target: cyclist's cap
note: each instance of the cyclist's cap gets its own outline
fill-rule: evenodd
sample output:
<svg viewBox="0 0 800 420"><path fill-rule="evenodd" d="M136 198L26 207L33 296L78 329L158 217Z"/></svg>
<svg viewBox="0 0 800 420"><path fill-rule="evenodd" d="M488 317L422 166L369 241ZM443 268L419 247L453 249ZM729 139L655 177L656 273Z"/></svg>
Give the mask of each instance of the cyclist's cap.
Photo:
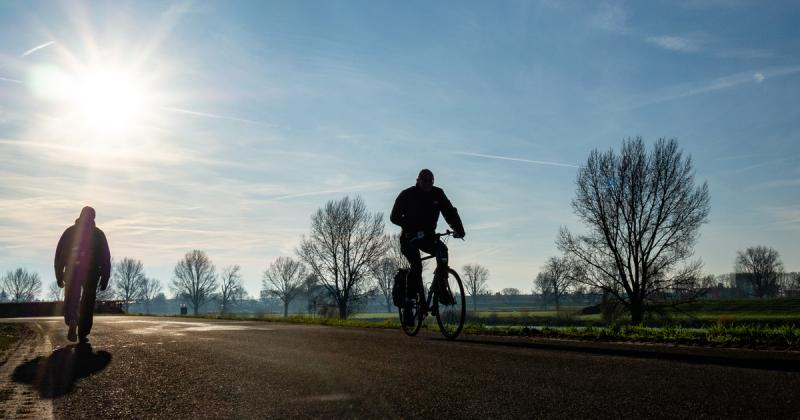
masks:
<svg viewBox="0 0 800 420"><path fill-rule="evenodd" d="M427 169L423 169L419 172L418 177L418 179L420 179L424 177L422 176L429 177L433 180L434 176L431 170Z"/></svg>

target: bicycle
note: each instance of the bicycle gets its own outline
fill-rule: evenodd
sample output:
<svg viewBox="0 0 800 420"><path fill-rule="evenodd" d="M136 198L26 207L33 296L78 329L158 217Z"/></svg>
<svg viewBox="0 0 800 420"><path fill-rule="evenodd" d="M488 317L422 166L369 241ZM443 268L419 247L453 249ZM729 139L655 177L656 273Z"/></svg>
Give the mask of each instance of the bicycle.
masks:
<svg viewBox="0 0 800 420"><path fill-rule="evenodd" d="M464 290L460 277L456 271L448 267L447 277L435 275L428 291L426 301L431 315L436 316L438 326L444 337L451 340L456 338L462 330L466 313L466 306ZM406 304L398 308L402 329L407 335L414 336L418 333L428 313L421 311L421 300L418 291L411 297L406 296ZM410 315L415 321L413 326L404 323L406 311L412 311ZM448 230L444 233L435 233L436 240L440 242L442 237L453 235L452 231ZM451 296L439 296L440 291L450 294L453 299L447 299ZM429 255L420 259L425 260L437 257L437 255ZM408 276L406 276L406 290L408 290ZM442 281L446 282L445 287L441 285Z"/></svg>

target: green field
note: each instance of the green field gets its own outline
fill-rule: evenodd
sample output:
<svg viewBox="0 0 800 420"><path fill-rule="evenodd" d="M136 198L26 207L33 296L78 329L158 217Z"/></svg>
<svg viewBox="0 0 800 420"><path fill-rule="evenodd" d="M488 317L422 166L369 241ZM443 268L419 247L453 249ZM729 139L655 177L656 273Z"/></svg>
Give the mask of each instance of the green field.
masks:
<svg viewBox="0 0 800 420"><path fill-rule="evenodd" d="M697 327L719 323L735 325L739 324L800 325L800 299L738 299L734 300L703 300L649 317L647 324L652 326L677 324ZM489 311L468 312L467 322L495 326L499 325L516 326L600 326L604 325L600 313L583 314L579 307L564 307L561 311L536 309L526 310L516 307L509 310L502 309ZM398 315L394 312L355 313L351 319L376 322L396 319Z"/></svg>

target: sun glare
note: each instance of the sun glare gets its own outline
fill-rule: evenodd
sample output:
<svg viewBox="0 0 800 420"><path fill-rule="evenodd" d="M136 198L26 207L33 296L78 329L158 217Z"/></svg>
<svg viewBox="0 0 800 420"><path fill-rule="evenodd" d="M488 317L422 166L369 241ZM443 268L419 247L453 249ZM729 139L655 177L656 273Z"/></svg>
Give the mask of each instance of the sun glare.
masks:
<svg viewBox="0 0 800 420"><path fill-rule="evenodd" d="M142 118L146 109L146 92L131 75L117 70L101 69L89 71L78 78L71 101L80 115L80 119L87 127L103 131L120 132L133 129L143 122Z"/></svg>
<svg viewBox="0 0 800 420"><path fill-rule="evenodd" d="M47 111L49 117L47 125L40 127L49 139L82 153L102 158L113 156L133 158L142 154L141 149L144 141L152 141L152 130L147 128L156 125L155 117L156 99L146 77L109 62L102 65L77 66L65 68L52 64L38 66L31 73L31 86L34 94L52 105Z"/></svg>

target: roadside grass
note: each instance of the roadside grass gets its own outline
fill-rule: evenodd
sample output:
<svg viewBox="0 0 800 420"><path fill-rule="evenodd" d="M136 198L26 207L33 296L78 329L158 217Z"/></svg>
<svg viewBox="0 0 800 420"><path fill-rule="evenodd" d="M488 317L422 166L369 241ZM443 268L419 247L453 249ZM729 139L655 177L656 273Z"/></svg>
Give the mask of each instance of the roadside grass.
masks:
<svg viewBox="0 0 800 420"><path fill-rule="evenodd" d="M561 339L571 339L606 342L624 342L657 343L719 347L751 348L755 349L800 350L800 324L773 326L756 324L734 325L719 322L704 328L689 328L679 325L669 325L661 327L652 327L618 324L613 324L606 326L522 326L518 325L504 326L487 325L481 322L469 321L464 324L463 334L500 336L537 337ZM252 320L266 322L281 322L342 327L400 329L400 324L398 319L387 319L378 321L301 316L297 315L287 317L277 316L197 315L199 316L185 315L180 317L187 318L238 320ZM431 331L439 331L434 318L427 318L422 328Z"/></svg>

